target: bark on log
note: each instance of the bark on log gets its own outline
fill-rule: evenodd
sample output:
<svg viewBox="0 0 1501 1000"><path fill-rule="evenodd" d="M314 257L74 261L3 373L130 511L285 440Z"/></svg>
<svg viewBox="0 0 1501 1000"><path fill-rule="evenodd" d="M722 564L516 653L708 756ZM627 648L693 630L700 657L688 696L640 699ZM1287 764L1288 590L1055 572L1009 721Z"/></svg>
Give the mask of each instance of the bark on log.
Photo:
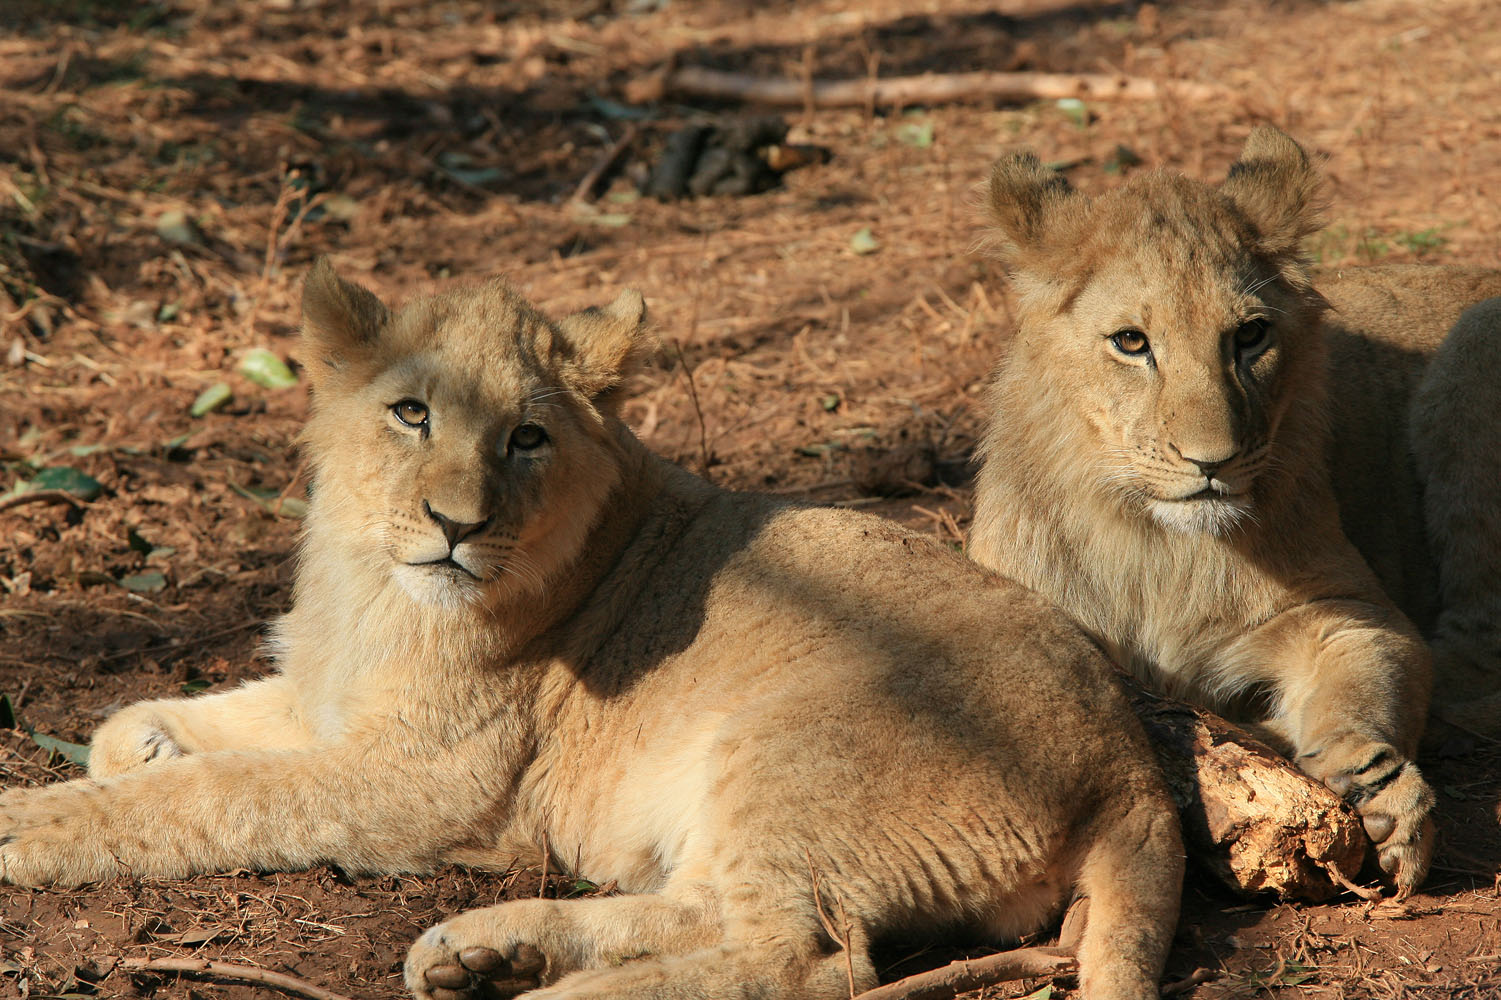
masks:
<svg viewBox="0 0 1501 1000"><path fill-rule="evenodd" d="M1246 894L1272 892L1281 898L1320 902L1342 892L1361 867L1369 844L1357 814L1324 785L1313 780L1253 736L1213 714L1155 694L1128 680L1128 694L1158 753L1172 794L1179 805L1186 849L1232 889Z"/></svg>
<svg viewBox="0 0 1501 1000"><path fill-rule="evenodd" d="M1043 100L1065 98L1092 100L1158 100L1169 98L1192 101L1224 100L1228 92L1216 85L1187 81L1163 81L1119 75L1081 73L1063 74L1033 72L974 72L871 79L809 80L758 77L689 66L633 81L627 86L627 97L633 104L659 99L667 93L720 100L738 100L783 107L853 107L936 104L977 100Z"/></svg>

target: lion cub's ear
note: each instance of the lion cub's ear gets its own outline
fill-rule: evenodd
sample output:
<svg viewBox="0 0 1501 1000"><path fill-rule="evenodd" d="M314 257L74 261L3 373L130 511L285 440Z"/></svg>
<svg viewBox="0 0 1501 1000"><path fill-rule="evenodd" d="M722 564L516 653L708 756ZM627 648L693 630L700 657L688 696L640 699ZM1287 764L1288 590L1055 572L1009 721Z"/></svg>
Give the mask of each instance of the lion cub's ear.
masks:
<svg viewBox="0 0 1501 1000"><path fill-rule="evenodd" d="M1321 178L1303 148L1288 135L1270 125L1258 125L1250 134L1239 158L1231 167L1219 190L1234 203L1257 231L1263 248L1273 253L1296 252L1303 239L1321 227Z"/></svg>
<svg viewBox="0 0 1501 1000"><path fill-rule="evenodd" d="M623 292L608 306L591 307L563 318L557 324L563 336L555 348L561 359L561 376L576 389L595 399L617 387L640 368L653 345L645 324L646 308L641 292L631 289Z"/></svg>
<svg viewBox="0 0 1501 1000"><path fill-rule="evenodd" d="M373 343L389 316L388 310L373 293L338 276L328 258L324 255L317 260L304 285L302 301L303 336L315 349L318 364L309 366L309 373L316 380L329 370L337 370L364 351Z"/></svg>
<svg viewBox="0 0 1501 1000"><path fill-rule="evenodd" d="M1043 165L1032 152L1018 152L1002 158L993 165L989 181L988 210L995 228L990 232L989 247L1009 270L1018 260L1041 245L1058 214L1072 206L1078 197L1061 174Z"/></svg>

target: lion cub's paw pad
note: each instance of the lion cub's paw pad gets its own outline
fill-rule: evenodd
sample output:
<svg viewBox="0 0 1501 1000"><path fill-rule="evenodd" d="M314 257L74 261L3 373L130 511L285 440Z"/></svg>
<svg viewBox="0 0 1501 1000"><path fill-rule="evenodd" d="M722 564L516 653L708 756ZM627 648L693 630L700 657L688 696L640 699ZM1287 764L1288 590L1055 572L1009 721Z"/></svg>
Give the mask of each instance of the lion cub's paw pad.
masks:
<svg viewBox="0 0 1501 1000"><path fill-rule="evenodd" d="M481 947L464 948L455 957L456 961L431 966L423 974L423 984L433 1000L468 1000L475 997L512 997L539 987L541 974L547 963L542 953L530 945L518 945L509 958L493 948Z"/></svg>

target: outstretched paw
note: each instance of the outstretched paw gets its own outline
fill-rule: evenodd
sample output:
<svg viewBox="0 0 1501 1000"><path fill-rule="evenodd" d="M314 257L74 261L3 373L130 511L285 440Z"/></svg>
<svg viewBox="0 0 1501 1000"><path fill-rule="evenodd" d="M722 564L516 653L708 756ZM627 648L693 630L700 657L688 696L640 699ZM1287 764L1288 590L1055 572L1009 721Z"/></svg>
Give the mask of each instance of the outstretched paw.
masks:
<svg viewBox="0 0 1501 1000"><path fill-rule="evenodd" d="M409 952L405 966L405 978L408 989L421 1000L470 1000L476 998L509 998L540 987L548 962L542 952L530 944L515 944L501 949L465 942L461 930L450 921L425 931Z"/></svg>
<svg viewBox="0 0 1501 1000"><path fill-rule="evenodd" d="M1388 744L1367 744L1353 752L1340 755L1354 762L1324 775L1324 782L1360 813L1366 832L1375 846L1380 867L1392 878L1399 899L1410 895L1427 874L1434 845L1434 826L1429 815L1435 803L1435 796L1413 763Z"/></svg>
<svg viewBox="0 0 1501 1000"><path fill-rule="evenodd" d="M91 781L79 780L35 788L7 790L0 798L0 881L22 885L75 885L108 877L120 871L117 862L97 849L96 837L105 809L99 787Z"/></svg>

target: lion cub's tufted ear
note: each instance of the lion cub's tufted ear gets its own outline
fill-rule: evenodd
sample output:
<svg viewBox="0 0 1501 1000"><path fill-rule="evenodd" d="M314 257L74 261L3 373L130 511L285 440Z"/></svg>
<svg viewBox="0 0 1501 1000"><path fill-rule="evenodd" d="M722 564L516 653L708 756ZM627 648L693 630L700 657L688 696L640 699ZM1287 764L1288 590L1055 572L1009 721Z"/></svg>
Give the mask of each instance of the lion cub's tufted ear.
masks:
<svg viewBox="0 0 1501 1000"><path fill-rule="evenodd" d="M575 388L591 397L598 397L617 387L638 370L653 346L652 339L646 332L646 307L641 292L632 289L622 292L609 306L591 307L563 318L558 325L563 336L556 348L561 356L561 376Z"/></svg>
<svg viewBox="0 0 1501 1000"><path fill-rule="evenodd" d="M988 245L1009 270L1020 258L1039 247L1059 212L1067 209L1078 197L1061 174L1043 165L1032 152L1018 152L1002 158L993 165L989 181L988 210L995 227L989 235Z"/></svg>
<svg viewBox="0 0 1501 1000"><path fill-rule="evenodd" d="M1285 133L1269 125L1258 125L1250 134L1239 158L1231 167L1219 190L1236 205L1256 230L1265 249L1274 253L1296 252L1303 239L1321 227L1321 178L1303 148Z"/></svg>
<svg viewBox="0 0 1501 1000"><path fill-rule="evenodd" d="M315 349L319 365L309 366L310 373L315 379L327 369L336 370L372 343L389 316L388 310L373 293L338 276L328 258L323 256L317 260L304 285L302 301L303 336Z"/></svg>

